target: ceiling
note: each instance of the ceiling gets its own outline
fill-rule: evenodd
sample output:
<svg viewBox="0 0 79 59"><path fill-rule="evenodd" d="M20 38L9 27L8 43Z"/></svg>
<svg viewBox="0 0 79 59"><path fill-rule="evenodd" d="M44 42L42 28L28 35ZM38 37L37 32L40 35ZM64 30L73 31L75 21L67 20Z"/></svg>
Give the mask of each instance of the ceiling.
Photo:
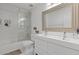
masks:
<svg viewBox="0 0 79 59"><path fill-rule="evenodd" d="M36 7L39 7L37 6L44 3L9 3L12 5L17 7L26 9L30 10Z"/></svg>

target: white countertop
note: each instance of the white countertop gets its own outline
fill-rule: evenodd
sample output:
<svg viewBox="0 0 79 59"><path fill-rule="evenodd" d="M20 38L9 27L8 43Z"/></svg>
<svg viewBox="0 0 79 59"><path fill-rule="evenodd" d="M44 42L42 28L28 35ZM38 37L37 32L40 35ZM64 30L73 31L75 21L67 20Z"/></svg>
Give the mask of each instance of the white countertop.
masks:
<svg viewBox="0 0 79 59"><path fill-rule="evenodd" d="M79 44L79 39L75 38L64 38L63 40L63 37L59 36L48 35L42 34L36 34L36 35L49 38L54 38L52 39L63 41L72 43L77 44Z"/></svg>

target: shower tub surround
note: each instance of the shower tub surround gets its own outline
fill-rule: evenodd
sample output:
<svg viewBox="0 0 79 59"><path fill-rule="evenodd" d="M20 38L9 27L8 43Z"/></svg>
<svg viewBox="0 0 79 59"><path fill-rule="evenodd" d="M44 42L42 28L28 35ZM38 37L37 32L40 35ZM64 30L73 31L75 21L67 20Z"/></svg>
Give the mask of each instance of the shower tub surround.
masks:
<svg viewBox="0 0 79 59"><path fill-rule="evenodd" d="M35 42L35 53L39 54L40 55L78 55L79 53L79 41L78 36L77 38L75 34L73 37L73 33L66 33L64 37L63 34L65 33L55 32L51 33L53 32L50 32L49 34L48 32L46 36L45 33L41 34L32 34L32 40L36 41Z"/></svg>
<svg viewBox="0 0 79 59"><path fill-rule="evenodd" d="M0 55L33 55L34 53L34 49L33 51L34 45L34 43L32 41L28 40L24 41L21 41L8 44L4 45L0 47Z"/></svg>

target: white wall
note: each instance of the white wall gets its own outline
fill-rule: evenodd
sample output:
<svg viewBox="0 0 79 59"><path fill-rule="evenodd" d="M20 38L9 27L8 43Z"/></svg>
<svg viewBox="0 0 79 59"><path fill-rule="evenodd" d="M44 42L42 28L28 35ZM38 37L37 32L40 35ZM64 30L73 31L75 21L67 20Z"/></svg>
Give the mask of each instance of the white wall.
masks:
<svg viewBox="0 0 79 59"><path fill-rule="evenodd" d="M19 35L21 37L20 33L21 34L25 34L23 32L19 33L20 32L18 26L18 8L14 6L7 4L0 4L0 17L2 20L2 24L0 26L0 45L6 45L4 44L14 42L18 40L19 40ZM5 19L10 19L11 21L11 23L9 27L4 26L4 20L7 20ZM24 36L23 39L26 39ZM26 9L26 11L27 11L27 10Z"/></svg>
<svg viewBox="0 0 79 59"><path fill-rule="evenodd" d="M63 27L64 26L66 29L68 27L71 28L71 13L70 10L71 10L71 6L68 6L65 8L60 9L60 10L56 11L53 12L53 14L51 12L50 15L47 14L46 16L46 18L47 16L50 16L50 18L52 18L52 19L58 19L54 21L54 20L49 19L49 21L47 22L49 24L48 26L50 26L50 27L54 27L54 26L51 26L51 25L55 25L55 28L57 26L57 27L60 26L60 27ZM42 11L45 10L47 7L46 7L46 4L40 4L40 5L38 5L38 7L35 8L32 10L31 21L32 22L32 34L34 31L33 31L33 27L35 27L35 26L38 27L39 30L41 31L42 30ZM56 21L58 21L59 23L56 24ZM58 15L57 13L59 13ZM60 15L60 13L62 14ZM64 15L63 13L65 13ZM67 15L69 15L68 17ZM62 19L64 19L64 21ZM62 18L63 15L63 18ZM69 12L67 13L67 12ZM58 16L56 17L56 16ZM67 20L67 19L69 19ZM48 18L47 18L48 19ZM51 21L50 20L51 20ZM59 21L58 20L59 20ZM50 22L49 21L50 21ZM54 23L53 23L54 22Z"/></svg>
<svg viewBox="0 0 79 59"><path fill-rule="evenodd" d="M31 24L32 28L31 26L32 30L32 34L33 32L34 34L33 27L38 27L38 28L41 32L42 28L42 11L46 8L46 4L42 4L44 3L40 4L38 6L32 10L31 15Z"/></svg>
<svg viewBox="0 0 79 59"><path fill-rule="evenodd" d="M10 6L6 4L0 4L0 17L2 20L2 25L0 25L0 44L3 44L15 41L17 40L17 9L14 7ZM4 20L6 20L7 19L11 20L11 23L9 27L4 26Z"/></svg>
<svg viewBox="0 0 79 59"><path fill-rule="evenodd" d="M31 21L32 25L31 23L32 28L31 26L32 33L34 33L33 28L33 27L37 26L35 27L38 27L39 31L42 32L41 29L42 31L42 11L46 9L46 4L40 4L39 6L33 9L31 13L32 13L31 16ZM64 33L62 32L48 32L48 34L53 35L54 35L57 36L55 35L59 36L63 36ZM76 33L72 33L66 32L66 37L67 37L71 38L69 37L73 38L73 35L75 36L77 36L73 34L77 34Z"/></svg>

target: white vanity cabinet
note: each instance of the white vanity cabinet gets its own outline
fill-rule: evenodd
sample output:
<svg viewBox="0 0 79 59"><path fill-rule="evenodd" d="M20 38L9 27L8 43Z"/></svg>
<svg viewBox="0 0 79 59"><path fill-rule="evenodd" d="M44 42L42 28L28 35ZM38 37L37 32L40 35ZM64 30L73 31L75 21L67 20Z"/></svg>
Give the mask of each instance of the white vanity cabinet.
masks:
<svg viewBox="0 0 79 59"><path fill-rule="evenodd" d="M75 46L77 47L79 47L78 45L76 46L76 45L66 42L58 40L52 39L54 38L49 38L37 35L32 35L32 40L35 41L35 53L39 54L40 55L78 55L79 53L79 49L74 49ZM70 46L67 46L68 45Z"/></svg>
<svg viewBox="0 0 79 59"><path fill-rule="evenodd" d="M40 37L32 36L32 39L35 43L35 53L39 54L40 55L46 55L47 53L47 42L44 40L42 40L42 37ZM39 38L39 39L38 40L38 38ZM44 38L43 37L43 39L44 39Z"/></svg>

